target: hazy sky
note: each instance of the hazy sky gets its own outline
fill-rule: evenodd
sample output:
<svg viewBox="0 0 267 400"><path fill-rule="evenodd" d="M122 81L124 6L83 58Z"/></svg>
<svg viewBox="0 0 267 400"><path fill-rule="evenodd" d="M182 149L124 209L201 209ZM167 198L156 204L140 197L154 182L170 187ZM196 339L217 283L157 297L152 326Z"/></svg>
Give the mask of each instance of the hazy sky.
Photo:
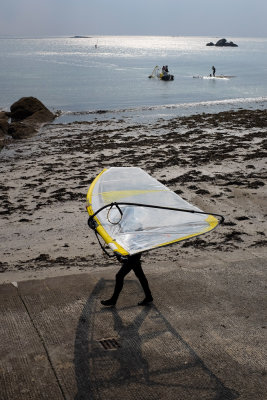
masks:
<svg viewBox="0 0 267 400"><path fill-rule="evenodd" d="M5 0L1 0L0 13L0 35L29 36L80 35L200 35L213 37L225 37L229 39L233 37L267 37L267 0L134 0Z"/></svg>

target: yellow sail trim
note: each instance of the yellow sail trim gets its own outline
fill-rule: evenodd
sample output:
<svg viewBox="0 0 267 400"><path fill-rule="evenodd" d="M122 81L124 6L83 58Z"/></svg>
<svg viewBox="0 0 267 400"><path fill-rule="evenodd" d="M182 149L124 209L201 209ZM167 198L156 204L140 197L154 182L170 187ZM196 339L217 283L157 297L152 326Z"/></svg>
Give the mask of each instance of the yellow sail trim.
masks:
<svg viewBox="0 0 267 400"><path fill-rule="evenodd" d="M88 212L90 216L94 214L94 212L91 206L92 202L92 193L95 186L95 185L100 177L107 169L103 169L101 173L96 177L90 186L87 195L86 202L87 206L86 207Z"/></svg>
<svg viewBox="0 0 267 400"><path fill-rule="evenodd" d="M210 215L206 218L206 222L210 223L209 224L209 226L208 231L213 229L217 226L219 222L218 219L211 215Z"/></svg>
<svg viewBox="0 0 267 400"><path fill-rule="evenodd" d="M114 202L115 202L124 198L135 196L143 194L148 194L156 192L160 192L167 191L169 190L127 190L123 191L116 191L104 192L97 194L100 195L101 193L104 203L108 204Z"/></svg>
<svg viewBox="0 0 267 400"><path fill-rule="evenodd" d="M96 230L103 239L109 246L113 251L125 256L130 254L114 240L111 237L102 226L100 222L96 216L94 218L98 225L96 229ZM89 215L91 216L95 213L94 212L92 208L92 193L96 183L101 176L107 169L104 169L94 180L90 186L90 187L87 194L87 210Z"/></svg>
<svg viewBox="0 0 267 400"><path fill-rule="evenodd" d="M154 248L165 246L181 241L203 234L212 230L217 226L219 222L214 216L210 215L204 220L209 224L207 227L200 231L199 232L188 235L174 240L172 241L163 243L159 245L154 246Z"/></svg>

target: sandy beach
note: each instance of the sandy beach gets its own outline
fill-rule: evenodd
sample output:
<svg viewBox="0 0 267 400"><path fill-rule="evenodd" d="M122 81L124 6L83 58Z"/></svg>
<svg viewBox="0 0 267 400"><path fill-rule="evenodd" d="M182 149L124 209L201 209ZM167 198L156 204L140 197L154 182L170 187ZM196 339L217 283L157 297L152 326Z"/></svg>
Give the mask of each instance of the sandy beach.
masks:
<svg viewBox="0 0 267 400"><path fill-rule="evenodd" d="M88 218L85 203L87 191L93 179L103 168L113 166L139 166L187 200L205 211L223 214L226 222L212 233L165 248L159 249L144 255L147 270L154 267L155 263L174 265L192 260L245 259L252 257L266 258L266 140L267 110L241 110L237 111L160 120L153 124L134 125L125 120L115 119L62 125L56 123L44 126L37 136L18 141L10 140L1 153L1 247L0 278L2 283L101 269L114 264L114 260L104 256L92 232L87 225Z"/></svg>
<svg viewBox="0 0 267 400"><path fill-rule="evenodd" d="M127 120L107 120L65 125L55 124L46 125L37 135L23 140L9 141L1 153L1 250L0 273L1 317L0 332L2 340L0 369L1 373L0 397L11 400L70 399L112 399L229 400L265 400L267 387L266 376L266 142L267 112L241 110L158 121L153 124L134 125ZM151 307L136 307L143 293L133 273L128 275L116 307L110 309L101 306L100 300L111 295L118 262L103 255L92 230L87 227L86 195L89 185L102 169L111 166L139 166L187 200L207 212L223 214L226 222L211 233L143 254L143 268L148 278L154 299ZM101 344L107 340L118 345L115 349L105 350Z"/></svg>

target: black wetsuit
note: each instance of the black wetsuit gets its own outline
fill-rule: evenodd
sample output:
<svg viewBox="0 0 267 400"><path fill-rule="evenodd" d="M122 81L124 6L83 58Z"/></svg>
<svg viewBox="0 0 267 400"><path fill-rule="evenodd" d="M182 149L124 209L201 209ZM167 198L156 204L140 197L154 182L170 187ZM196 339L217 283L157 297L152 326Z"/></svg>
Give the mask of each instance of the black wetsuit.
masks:
<svg viewBox="0 0 267 400"><path fill-rule="evenodd" d="M121 291L123 287L125 277L132 269L139 280L145 294L145 299L141 302L137 304L144 305L149 303L153 301L153 300L147 279L145 275L141 266L141 254L138 254L130 256L125 260L123 260L122 266L116 275L116 281L113 296L108 300L101 301L102 304L108 306L116 304L118 298Z"/></svg>
<svg viewBox="0 0 267 400"><path fill-rule="evenodd" d="M212 67L213 75L214 77L215 75L216 70L214 66Z"/></svg>

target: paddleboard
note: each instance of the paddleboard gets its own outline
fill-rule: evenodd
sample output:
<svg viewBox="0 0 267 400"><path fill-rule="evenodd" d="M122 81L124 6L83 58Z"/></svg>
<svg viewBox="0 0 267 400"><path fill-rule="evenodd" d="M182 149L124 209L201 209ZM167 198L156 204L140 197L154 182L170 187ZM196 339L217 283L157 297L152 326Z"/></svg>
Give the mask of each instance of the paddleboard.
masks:
<svg viewBox="0 0 267 400"><path fill-rule="evenodd" d="M206 76L196 75L198 76L193 76L193 78L200 79L227 79L225 80L231 79L236 77L234 76L225 75L211 76Z"/></svg>

